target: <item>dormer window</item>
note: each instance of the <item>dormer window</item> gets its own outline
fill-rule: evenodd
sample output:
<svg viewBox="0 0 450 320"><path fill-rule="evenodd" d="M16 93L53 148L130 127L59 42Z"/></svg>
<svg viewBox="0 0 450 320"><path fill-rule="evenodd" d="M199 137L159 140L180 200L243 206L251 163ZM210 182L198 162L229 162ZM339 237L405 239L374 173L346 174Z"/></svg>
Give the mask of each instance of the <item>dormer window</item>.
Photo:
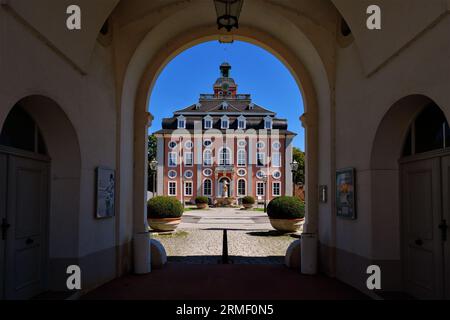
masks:
<svg viewBox="0 0 450 320"><path fill-rule="evenodd" d="M212 117L208 115L209 116L204 117L204 129L211 129L213 125L213 121Z"/></svg>
<svg viewBox="0 0 450 320"><path fill-rule="evenodd" d="M227 102L223 102L221 105L222 110L227 110L228 108L228 103Z"/></svg>
<svg viewBox="0 0 450 320"><path fill-rule="evenodd" d="M272 119L272 118L268 116L264 118L264 129L272 129L272 124L273 126Z"/></svg>
<svg viewBox="0 0 450 320"><path fill-rule="evenodd" d="M198 102L195 106L195 110L199 110L201 106L200 102L199 104Z"/></svg>
<svg viewBox="0 0 450 320"><path fill-rule="evenodd" d="M238 120L238 129L246 129L246 119L245 117L241 115L242 116L238 117L237 122Z"/></svg>
<svg viewBox="0 0 450 320"><path fill-rule="evenodd" d="M186 120L184 116L179 116L177 119L177 128L179 129L183 128L184 130L186 127Z"/></svg>
<svg viewBox="0 0 450 320"><path fill-rule="evenodd" d="M223 116L221 119L221 129L228 129L229 127L229 118L227 116Z"/></svg>
<svg viewBox="0 0 450 320"><path fill-rule="evenodd" d="M253 104L255 103L250 103L248 107L250 109L248 110L253 110L255 105Z"/></svg>

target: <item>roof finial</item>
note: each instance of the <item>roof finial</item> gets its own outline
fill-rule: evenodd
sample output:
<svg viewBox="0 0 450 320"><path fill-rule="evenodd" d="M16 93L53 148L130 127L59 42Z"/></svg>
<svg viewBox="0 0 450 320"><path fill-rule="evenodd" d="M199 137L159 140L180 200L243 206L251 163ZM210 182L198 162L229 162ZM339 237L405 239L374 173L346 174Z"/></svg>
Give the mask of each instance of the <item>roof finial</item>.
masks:
<svg viewBox="0 0 450 320"><path fill-rule="evenodd" d="M225 62L221 64L220 68L222 76L222 77L227 78L229 77L229 72L231 69L231 65L229 63Z"/></svg>

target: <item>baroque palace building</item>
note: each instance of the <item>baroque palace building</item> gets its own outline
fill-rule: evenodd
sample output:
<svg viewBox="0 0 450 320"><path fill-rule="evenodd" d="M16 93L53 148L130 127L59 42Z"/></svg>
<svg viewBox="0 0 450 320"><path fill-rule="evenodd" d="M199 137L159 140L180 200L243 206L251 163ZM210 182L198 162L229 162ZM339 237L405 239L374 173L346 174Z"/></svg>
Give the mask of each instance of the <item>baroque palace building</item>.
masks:
<svg viewBox="0 0 450 320"><path fill-rule="evenodd" d="M184 203L194 202L196 196L207 196L212 204L223 198L230 198L238 202L245 196L252 196L259 202L268 201L275 197L293 194L291 169L293 140L296 134L288 130L287 120L277 118L274 112L253 103L250 94L239 94L234 79L230 77L231 66L224 62L220 67L221 75L213 85L214 94L201 94L198 103L174 112L173 117L162 119L162 129L155 133L157 139L158 183L158 194L176 197Z"/></svg>

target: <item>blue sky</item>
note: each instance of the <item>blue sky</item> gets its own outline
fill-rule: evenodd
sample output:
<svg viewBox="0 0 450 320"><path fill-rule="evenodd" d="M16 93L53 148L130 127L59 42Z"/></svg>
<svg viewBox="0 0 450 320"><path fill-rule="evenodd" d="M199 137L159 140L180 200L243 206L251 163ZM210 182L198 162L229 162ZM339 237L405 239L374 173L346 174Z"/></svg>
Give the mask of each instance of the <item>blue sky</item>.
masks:
<svg viewBox="0 0 450 320"><path fill-rule="evenodd" d="M277 113L277 117L288 119L288 129L298 134L294 141L294 145L304 151L304 130L301 126L299 118L303 112L303 100L299 89L294 79L289 71L277 58L267 51L257 46L245 42L237 41L231 44L220 44L217 40L197 45L183 52L170 61L161 73L154 87L150 98L149 109L155 118L149 132L154 132L160 129L162 118L171 117L173 112L198 102L199 93L213 93L212 85L219 76L219 65L223 62L228 62L232 65L231 75L238 85L238 93L250 93L254 102Z"/></svg>

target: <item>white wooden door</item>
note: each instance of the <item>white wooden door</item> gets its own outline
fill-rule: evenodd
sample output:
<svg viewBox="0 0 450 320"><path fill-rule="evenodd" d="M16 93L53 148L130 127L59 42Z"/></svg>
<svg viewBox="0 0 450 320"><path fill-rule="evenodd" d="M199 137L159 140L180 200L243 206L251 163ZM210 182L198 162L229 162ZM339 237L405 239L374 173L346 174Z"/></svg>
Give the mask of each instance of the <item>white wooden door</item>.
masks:
<svg viewBox="0 0 450 320"><path fill-rule="evenodd" d="M445 295L446 299L450 299L450 232L449 228L450 222L450 156L442 158L442 188L443 216L443 220L441 226L441 236L444 241L444 258L445 280L446 278L445 287Z"/></svg>
<svg viewBox="0 0 450 320"><path fill-rule="evenodd" d="M420 299L438 299L443 298L444 287L443 266L443 244L439 227L442 218L440 157L431 159L413 162L402 165L402 205L403 213L402 217L404 285L407 292Z"/></svg>
<svg viewBox="0 0 450 320"><path fill-rule="evenodd" d="M46 289L47 239L48 187L48 163L19 157L9 156L8 165L8 181L7 218L10 225L6 239L6 246L5 295L6 299L28 299L40 293Z"/></svg>
<svg viewBox="0 0 450 320"><path fill-rule="evenodd" d="M4 299L4 294L5 286L4 288L5 278L5 251L7 226L6 215L6 204L7 172L7 156L0 153L0 227L1 225L0 234L0 299Z"/></svg>

